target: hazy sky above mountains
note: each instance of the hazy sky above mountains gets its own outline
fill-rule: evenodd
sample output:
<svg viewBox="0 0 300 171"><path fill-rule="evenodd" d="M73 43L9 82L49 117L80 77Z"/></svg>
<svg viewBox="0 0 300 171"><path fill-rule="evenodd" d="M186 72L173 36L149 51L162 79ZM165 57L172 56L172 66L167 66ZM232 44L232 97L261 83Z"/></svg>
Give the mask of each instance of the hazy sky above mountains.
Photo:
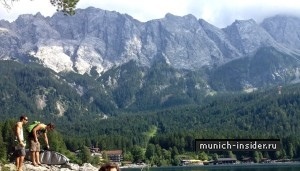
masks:
<svg viewBox="0 0 300 171"><path fill-rule="evenodd" d="M159 19L164 17L167 12L175 15L182 16L189 14L193 15L199 19L201 18L214 25L221 28L230 25L236 19L240 20L253 19L258 22L260 22L265 18L279 14L293 15L300 17L300 0L222 0L148 0L81 0L76 7L83 9L92 6L105 10L112 11L116 11L125 14L125 13L140 21L144 22L153 19ZM19 0L19 2L14 2L11 10L7 10L0 4L0 19L4 19L9 21L13 21L21 14L35 14L38 12L45 16L52 16L56 9L50 5L49 0Z"/></svg>

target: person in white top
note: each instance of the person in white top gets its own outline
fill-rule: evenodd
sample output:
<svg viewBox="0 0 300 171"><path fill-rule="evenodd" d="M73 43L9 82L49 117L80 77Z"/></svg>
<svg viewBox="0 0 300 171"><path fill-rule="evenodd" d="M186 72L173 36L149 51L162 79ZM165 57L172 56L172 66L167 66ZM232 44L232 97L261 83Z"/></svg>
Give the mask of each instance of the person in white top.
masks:
<svg viewBox="0 0 300 171"><path fill-rule="evenodd" d="M17 171L22 171L22 169L24 158L26 154L25 149L26 143L24 139L23 129L23 125L27 123L28 122L28 118L26 116L22 115L21 117L20 115L20 119L15 125L15 132L16 142L15 147L16 165Z"/></svg>

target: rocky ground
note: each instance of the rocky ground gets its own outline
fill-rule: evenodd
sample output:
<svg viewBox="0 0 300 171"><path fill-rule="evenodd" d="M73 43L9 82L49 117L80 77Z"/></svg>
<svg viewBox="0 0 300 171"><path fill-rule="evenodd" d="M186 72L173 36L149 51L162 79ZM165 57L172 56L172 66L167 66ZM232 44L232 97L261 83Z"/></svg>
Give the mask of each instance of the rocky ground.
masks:
<svg viewBox="0 0 300 171"><path fill-rule="evenodd" d="M77 164L69 163L62 165L50 165L42 164L42 165L37 167L32 165L31 162L26 161L24 162L23 171L75 171L73 170L80 171L98 171L99 168L95 167L88 163L86 163L81 166L80 166ZM0 170L7 171L15 171L16 169L14 163L10 163L2 166L0 164Z"/></svg>

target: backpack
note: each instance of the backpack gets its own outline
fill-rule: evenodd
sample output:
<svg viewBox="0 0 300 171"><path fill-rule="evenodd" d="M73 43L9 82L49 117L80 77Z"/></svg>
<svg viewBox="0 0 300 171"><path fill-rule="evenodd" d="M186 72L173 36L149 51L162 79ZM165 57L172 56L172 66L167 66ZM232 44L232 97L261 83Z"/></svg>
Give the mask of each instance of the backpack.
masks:
<svg viewBox="0 0 300 171"><path fill-rule="evenodd" d="M28 133L32 133L31 132L34 128L36 126L41 122L39 121L34 121L29 125L28 126L26 129Z"/></svg>

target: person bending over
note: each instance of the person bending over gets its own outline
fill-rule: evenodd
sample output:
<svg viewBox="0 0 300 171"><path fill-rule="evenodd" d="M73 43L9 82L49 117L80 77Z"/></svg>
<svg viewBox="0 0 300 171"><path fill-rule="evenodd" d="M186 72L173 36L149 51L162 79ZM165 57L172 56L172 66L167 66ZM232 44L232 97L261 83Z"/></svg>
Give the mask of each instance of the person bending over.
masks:
<svg viewBox="0 0 300 171"><path fill-rule="evenodd" d="M42 123L39 123L35 126L34 126L29 134L30 146L30 150L32 162L33 165L36 166L41 165L40 158L40 154L39 156L40 150L40 143L38 138L41 136L43 136L48 149L50 148L47 135L47 131L53 130L56 127L51 123L50 123L46 125Z"/></svg>

